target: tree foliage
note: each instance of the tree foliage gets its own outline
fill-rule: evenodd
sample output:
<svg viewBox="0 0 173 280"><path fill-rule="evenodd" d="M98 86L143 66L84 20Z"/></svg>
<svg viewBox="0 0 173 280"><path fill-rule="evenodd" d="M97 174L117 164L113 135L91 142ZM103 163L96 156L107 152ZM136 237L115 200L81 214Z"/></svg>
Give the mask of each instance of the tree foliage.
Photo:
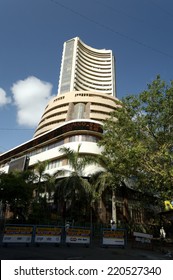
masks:
<svg viewBox="0 0 173 280"><path fill-rule="evenodd" d="M105 191L109 191L111 194L112 214L111 212L112 217L112 220L116 223L117 223L116 202L116 191L120 184L119 178L117 178L117 174L114 171L111 158L106 155L106 157L103 153L102 155L97 155L94 160L96 164L97 164L102 168L90 176L90 182L92 186L93 194L93 199L95 203L98 200L103 201L103 196L105 195Z"/></svg>
<svg viewBox="0 0 173 280"><path fill-rule="evenodd" d="M94 162L94 158L89 156L83 155L81 156L80 150L81 146L79 143L76 151L72 149L66 147L60 148L60 151L68 161L69 170L64 170L66 169L61 170L64 174L63 178L58 181L57 184L55 194L55 200L64 207L68 210L69 208L70 215L68 216L82 218L86 214L88 205L90 205L93 198L94 193L89 182L87 178L84 177L84 170L89 164Z"/></svg>
<svg viewBox="0 0 173 280"><path fill-rule="evenodd" d="M103 138L100 142L100 145L104 146L104 150L103 155L109 159L111 167L118 181L124 181L130 178L135 179L135 185L146 192L150 192L158 195L163 198L170 198L173 194L173 81L168 85L158 76L152 83L148 85L147 89L137 95L130 95L123 99L119 106L111 115L110 119L106 120L104 127L104 133Z"/></svg>
<svg viewBox="0 0 173 280"><path fill-rule="evenodd" d="M33 194L33 185L32 185L30 180L31 174L28 172L12 172L8 174L2 173L0 175L0 199L3 205L5 211L6 206L8 205L13 213L14 214L14 218L18 217L18 218L23 220L27 219L29 209Z"/></svg>

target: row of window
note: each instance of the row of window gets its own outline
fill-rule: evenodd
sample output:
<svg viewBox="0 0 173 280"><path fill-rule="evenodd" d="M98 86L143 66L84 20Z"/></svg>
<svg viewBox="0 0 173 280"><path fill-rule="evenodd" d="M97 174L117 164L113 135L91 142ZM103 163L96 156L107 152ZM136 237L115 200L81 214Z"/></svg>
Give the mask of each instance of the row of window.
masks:
<svg viewBox="0 0 173 280"><path fill-rule="evenodd" d="M82 66L83 65L78 64L78 66L77 73L81 73L82 77L83 75L87 77L88 77L92 80L101 80L105 81L106 80L110 80L111 78L111 71L102 72L104 71L99 72L93 71L93 67L92 69L87 68L87 69Z"/></svg>
<svg viewBox="0 0 173 280"><path fill-rule="evenodd" d="M102 87L112 88L112 87L110 79L104 80L100 80L89 78L85 76L79 72L75 75L75 81L83 81L85 85L90 85L91 87L95 86L99 88L99 87L103 88Z"/></svg>
<svg viewBox="0 0 173 280"><path fill-rule="evenodd" d="M83 141L89 142L93 142L97 143L99 139L97 136L87 135L74 135L72 136L64 138L66 139L59 140L59 141L49 145L47 145L43 147L36 149L26 155L29 156L29 157L43 152L54 148L62 145L66 143L73 142L85 142Z"/></svg>
<svg viewBox="0 0 173 280"><path fill-rule="evenodd" d="M54 160L48 163L45 169L46 170L54 169L59 167L67 165L68 163L67 159L62 159L60 160L56 159L58 160Z"/></svg>
<svg viewBox="0 0 173 280"><path fill-rule="evenodd" d="M115 101L108 97L107 95L106 97L102 95L97 94L97 95L92 94L83 92L84 93L79 93L75 94L75 97L79 96L82 97L88 96L89 97L101 98L104 99L113 101ZM93 102L92 103L92 104L96 104L100 106L104 106L102 105L109 107L113 108L111 107L113 106L108 105L104 103L104 104Z"/></svg>
<svg viewBox="0 0 173 280"><path fill-rule="evenodd" d="M85 69L85 71L96 72L94 73L98 75L99 73L108 75L109 73L111 76L111 68L109 67L105 68L107 67L95 67L90 65L85 62L81 61L81 59L78 60L78 65L79 65L81 69Z"/></svg>
<svg viewBox="0 0 173 280"><path fill-rule="evenodd" d="M65 98L65 96L60 96L62 97L59 97L55 99L54 99L53 103L54 102L61 100Z"/></svg>
<svg viewBox="0 0 173 280"><path fill-rule="evenodd" d="M90 89L94 90L98 90L102 92L111 92L112 88L111 90L111 86L109 89L107 86L105 88L100 85L99 85L88 83L84 80L81 80L80 82L79 78L79 77L75 79L75 90L78 86L79 90L90 90Z"/></svg>
<svg viewBox="0 0 173 280"><path fill-rule="evenodd" d="M79 44L78 42L79 47L78 51L82 51L83 49L84 54L87 53L91 56L93 56L93 60L95 56L96 59L102 58L105 59L107 58L110 58L110 52L106 52L102 53L103 52L98 52L97 50L95 51L85 47L80 41Z"/></svg>
<svg viewBox="0 0 173 280"><path fill-rule="evenodd" d="M88 56L84 55L80 52L77 56L77 60L78 59L85 64L86 64L90 67L92 67L96 69L110 69L111 65L111 60L107 62L107 61L104 60L103 62L103 60L99 61L95 61L90 57L86 57Z"/></svg>

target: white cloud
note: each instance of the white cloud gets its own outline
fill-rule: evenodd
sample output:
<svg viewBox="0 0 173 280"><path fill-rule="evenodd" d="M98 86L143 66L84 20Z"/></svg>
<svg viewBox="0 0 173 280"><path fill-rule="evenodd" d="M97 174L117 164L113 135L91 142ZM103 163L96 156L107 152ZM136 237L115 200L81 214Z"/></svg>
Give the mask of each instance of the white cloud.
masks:
<svg viewBox="0 0 173 280"><path fill-rule="evenodd" d="M38 124L46 106L48 102L53 96L51 96L52 84L49 83L41 80L33 76L30 76L24 80L20 80L13 84L11 90L13 94L15 104L17 107L17 121L19 125L24 125L30 127L34 127Z"/></svg>
<svg viewBox="0 0 173 280"><path fill-rule="evenodd" d="M7 97L6 93L1 87L0 89L0 107L1 107L7 104L11 103L11 98L9 97Z"/></svg>

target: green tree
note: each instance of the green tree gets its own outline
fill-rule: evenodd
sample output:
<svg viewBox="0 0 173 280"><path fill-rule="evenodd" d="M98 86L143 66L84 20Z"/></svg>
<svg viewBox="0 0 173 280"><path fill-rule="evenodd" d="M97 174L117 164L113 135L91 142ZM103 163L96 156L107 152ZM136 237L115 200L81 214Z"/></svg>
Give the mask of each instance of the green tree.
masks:
<svg viewBox="0 0 173 280"><path fill-rule="evenodd" d="M111 118L105 121L103 138L100 142L100 145L104 147L103 155L109 157L113 171L121 182L131 178L135 178L134 182L136 187L152 194L159 195L159 197L164 199L173 196L173 152L172 148L173 130L173 82L168 85L157 76L157 77L152 83L148 85L147 89L137 95L130 95L123 99L119 107L112 113Z"/></svg>
<svg viewBox="0 0 173 280"><path fill-rule="evenodd" d="M50 200L52 198L52 194L55 190L56 183L57 177L64 174L64 172L60 170L53 173L52 175L46 172L46 169L49 163L49 161L38 161L33 171L32 171L34 175L32 179L34 181L36 197L37 200L41 199L41 197L46 196L46 200Z"/></svg>
<svg viewBox="0 0 173 280"><path fill-rule="evenodd" d="M48 161L38 161L34 168L34 171L33 171L35 175L35 187L36 185L35 191L36 199L38 202L41 198L41 194L45 192L44 185L45 178L47 175L45 171L48 164Z"/></svg>
<svg viewBox="0 0 173 280"><path fill-rule="evenodd" d="M78 145L77 151L72 150L66 147L60 148L60 151L68 161L69 170L62 170L64 173L64 177L58 182L55 194L55 200L61 204L61 208L65 210L63 214L65 220L66 216L68 215L75 219L78 217L78 219L82 219L82 216L86 215L86 208L88 204L91 200L92 192L91 186L87 178L84 177L83 173L87 165L93 162L93 158L89 156L83 155L80 154L80 149L81 145ZM65 212L69 209L69 213Z"/></svg>
<svg viewBox="0 0 173 280"><path fill-rule="evenodd" d="M45 173L43 177L44 179L44 194L45 192L47 202L50 202L53 198L54 193L56 189L56 184L58 176L62 175L63 173L62 171L59 171L55 172L55 173L51 175L52 174Z"/></svg>
<svg viewBox="0 0 173 280"><path fill-rule="evenodd" d="M120 178L117 178L116 174L112 168L112 163L108 157L102 154L103 155L97 155L94 160L96 164L102 168L96 172L91 176L90 180L91 186L92 184L93 199L93 203L98 201L98 200L102 201L102 197L106 190L111 192L112 216L112 220L117 224L116 202L116 191L120 184L119 179Z"/></svg>
<svg viewBox="0 0 173 280"><path fill-rule="evenodd" d="M32 205L32 210L29 217L32 222L41 223L49 223L51 219L52 210L53 202L53 196L55 191L57 176L61 175L63 173L60 171L58 171L53 174L52 175L46 172L46 168L49 163L48 161L38 161L33 171L32 171L34 175L33 177L34 189L34 199Z"/></svg>
<svg viewBox="0 0 173 280"><path fill-rule="evenodd" d="M23 221L27 219L29 210L33 195L33 187L30 181L30 176L32 175L27 172L12 172L8 174L4 173L0 174L0 199L5 209L7 205L10 207L10 211L12 211L14 219L18 218L19 219Z"/></svg>

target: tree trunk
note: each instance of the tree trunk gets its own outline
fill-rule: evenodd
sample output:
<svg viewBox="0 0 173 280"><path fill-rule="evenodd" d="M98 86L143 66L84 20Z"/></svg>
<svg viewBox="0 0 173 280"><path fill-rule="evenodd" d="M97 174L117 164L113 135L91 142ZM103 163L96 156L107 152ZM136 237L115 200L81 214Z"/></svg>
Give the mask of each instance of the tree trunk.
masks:
<svg viewBox="0 0 173 280"><path fill-rule="evenodd" d="M112 190L112 219L115 223L117 226L117 220L116 205L116 201L115 190Z"/></svg>
<svg viewBox="0 0 173 280"><path fill-rule="evenodd" d="M93 202L91 202L90 207L90 226L92 230L93 222Z"/></svg>

